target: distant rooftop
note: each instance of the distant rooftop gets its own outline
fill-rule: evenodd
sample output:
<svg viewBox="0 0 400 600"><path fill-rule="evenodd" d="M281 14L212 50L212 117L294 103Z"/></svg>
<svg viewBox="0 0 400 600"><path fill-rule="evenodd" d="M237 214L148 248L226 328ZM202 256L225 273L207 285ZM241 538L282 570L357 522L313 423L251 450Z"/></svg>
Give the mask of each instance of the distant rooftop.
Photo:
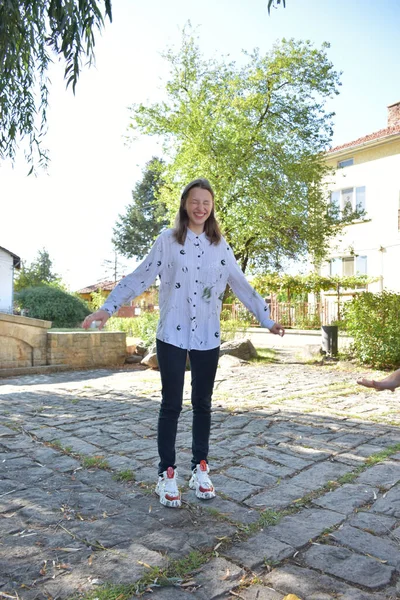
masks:
<svg viewBox="0 0 400 600"><path fill-rule="evenodd" d="M388 106L388 120L387 127L373 133L369 134L347 143L331 148L328 152L328 154L355 147L371 142L386 138L393 135L400 134L400 102L398 102Z"/></svg>
<svg viewBox="0 0 400 600"><path fill-rule="evenodd" d="M114 288L118 283L111 280L107 280L102 282L101 282L88 286L77 291L76 293L81 294L89 294L93 292L97 292L98 290L105 291L112 291Z"/></svg>

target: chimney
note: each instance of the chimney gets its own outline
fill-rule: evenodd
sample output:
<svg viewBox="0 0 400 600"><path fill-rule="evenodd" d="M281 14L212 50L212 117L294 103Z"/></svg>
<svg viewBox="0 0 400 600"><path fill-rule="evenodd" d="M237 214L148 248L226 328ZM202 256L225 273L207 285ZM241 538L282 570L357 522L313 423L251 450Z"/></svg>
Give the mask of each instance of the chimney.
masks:
<svg viewBox="0 0 400 600"><path fill-rule="evenodd" d="M397 102L393 104L388 106L388 127L400 126L400 102Z"/></svg>

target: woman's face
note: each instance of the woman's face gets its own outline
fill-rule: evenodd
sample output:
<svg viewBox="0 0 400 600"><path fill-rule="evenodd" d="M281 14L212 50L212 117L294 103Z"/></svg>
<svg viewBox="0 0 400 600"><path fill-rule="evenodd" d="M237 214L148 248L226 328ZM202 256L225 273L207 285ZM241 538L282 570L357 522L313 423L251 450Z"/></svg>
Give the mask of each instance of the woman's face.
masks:
<svg viewBox="0 0 400 600"><path fill-rule="evenodd" d="M196 233L202 233L204 229L204 225L211 213L213 206L213 201L211 193L207 190L196 187L190 189L185 205L186 210L189 218L189 228Z"/></svg>

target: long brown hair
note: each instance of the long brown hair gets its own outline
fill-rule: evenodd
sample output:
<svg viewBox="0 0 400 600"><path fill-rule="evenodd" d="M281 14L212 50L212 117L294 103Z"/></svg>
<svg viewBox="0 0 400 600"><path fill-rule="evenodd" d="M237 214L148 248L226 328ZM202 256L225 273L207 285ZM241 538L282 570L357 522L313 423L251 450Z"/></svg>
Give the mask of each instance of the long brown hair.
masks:
<svg viewBox="0 0 400 600"><path fill-rule="evenodd" d="M199 178L190 182L184 189L181 196L180 205L175 221L174 235L179 244L183 245L186 238L189 219L185 206L190 190L194 188L201 188L209 191L212 197L213 204L211 212L204 225L204 231L210 243L218 244L221 239L221 232L215 216L214 207L214 192L208 180L203 178Z"/></svg>

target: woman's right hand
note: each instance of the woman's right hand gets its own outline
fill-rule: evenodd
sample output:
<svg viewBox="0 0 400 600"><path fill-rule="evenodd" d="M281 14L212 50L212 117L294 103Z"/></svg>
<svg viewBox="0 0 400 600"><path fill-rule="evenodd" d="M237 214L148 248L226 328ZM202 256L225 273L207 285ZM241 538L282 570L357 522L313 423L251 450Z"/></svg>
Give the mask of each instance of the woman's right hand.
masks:
<svg viewBox="0 0 400 600"><path fill-rule="evenodd" d="M96 326L99 330L103 329L103 328L110 316L108 312L104 310L99 310L87 316L82 323L82 327L85 329L89 329L92 323L97 321Z"/></svg>

